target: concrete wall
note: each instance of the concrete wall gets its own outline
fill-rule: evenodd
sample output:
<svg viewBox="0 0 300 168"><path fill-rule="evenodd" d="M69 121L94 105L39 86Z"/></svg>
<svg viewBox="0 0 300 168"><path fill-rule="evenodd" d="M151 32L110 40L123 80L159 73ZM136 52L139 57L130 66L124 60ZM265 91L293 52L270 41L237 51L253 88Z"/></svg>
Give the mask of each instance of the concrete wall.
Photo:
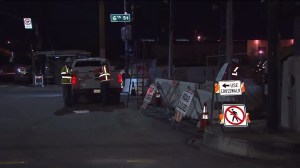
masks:
<svg viewBox="0 0 300 168"><path fill-rule="evenodd" d="M300 99L296 97L300 95L300 56L292 56L294 57L290 57L284 62L283 67L282 91L281 102L281 126L284 128L297 131L298 132L300 132Z"/></svg>
<svg viewBox="0 0 300 168"><path fill-rule="evenodd" d="M173 68L174 70L173 74L174 80L182 81L186 81L199 83L203 83L207 80L213 80L216 76L218 72L218 71L217 67L213 66L209 66L207 67L175 67ZM157 67L156 70L156 77L159 78L167 78L168 76L168 67Z"/></svg>

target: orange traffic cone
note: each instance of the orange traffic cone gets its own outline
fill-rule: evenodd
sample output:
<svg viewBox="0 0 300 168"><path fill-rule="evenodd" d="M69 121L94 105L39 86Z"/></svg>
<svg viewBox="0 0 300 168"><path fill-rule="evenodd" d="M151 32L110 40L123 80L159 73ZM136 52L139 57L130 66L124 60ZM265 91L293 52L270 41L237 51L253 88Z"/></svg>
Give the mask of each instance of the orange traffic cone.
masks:
<svg viewBox="0 0 300 168"><path fill-rule="evenodd" d="M136 92L134 84L134 81L132 84L131 94L132 96L136 96Z"/></svg>
<svg viewBox="0 0 300 168"><path fill-rule="evenodd" d="M159 90L157 90L156 95L156 104L157 106L161 106L162 102L161 100L161 96Z"/></svg>
<svg viewBox="0 0 300 168"><path fill-rule="evenodd" d="M207 104L205 102L203 108L202 118L203 119L199 120L198 124L197 124L199 127L198 131L201 132L202 132L206 129L205 128L209 123L207 108Z"/></svg>

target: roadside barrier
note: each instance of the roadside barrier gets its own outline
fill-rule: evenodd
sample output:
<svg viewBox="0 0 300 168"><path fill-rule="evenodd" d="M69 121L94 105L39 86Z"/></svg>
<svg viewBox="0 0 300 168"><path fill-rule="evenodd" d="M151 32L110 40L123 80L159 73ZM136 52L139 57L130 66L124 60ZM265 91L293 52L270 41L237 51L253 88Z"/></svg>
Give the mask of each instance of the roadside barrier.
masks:
<svg viewBox="0 0 300 168"><path fill-rule="evenodd" d="M178 129L181 122L187 120L191 120L195 121L195 127L200 131L205 129L207 125L219 124L223 124L224 120L227 119L225 122L230 120L229 124L234 125L243 118L238 115L244 114L237 110L240 108L244 111L243 106L237 106L234 104L232 104L234 107L229 106L223 110L219 108L220 105L225 104L229 104L236 101L236 96L224 96L215 93L224 93L224 86L231 85L232 81L221 81L221 84L214 81L208 81L202 84L189 82L166 79L156 78L154 83L149 87L147 93L144 98L143 105L140 111L147 108L149 104L153 107L165 108L169 115L169 119L172 123L172 127L176 126ZM245 85L242 81L239 88L243 94L245 91ZM249 114L245 114L246 122L250 124L250 119ZM256 90L251 89L250 93L256 93ZM224 113L227 108L226 117L225 117ZM252 86L253 89L257 86ZM236 116L234 120L233 119L234 116ZM237 112L237 115L234 113ZM243 123L239 124L242 125Z"/></svg>

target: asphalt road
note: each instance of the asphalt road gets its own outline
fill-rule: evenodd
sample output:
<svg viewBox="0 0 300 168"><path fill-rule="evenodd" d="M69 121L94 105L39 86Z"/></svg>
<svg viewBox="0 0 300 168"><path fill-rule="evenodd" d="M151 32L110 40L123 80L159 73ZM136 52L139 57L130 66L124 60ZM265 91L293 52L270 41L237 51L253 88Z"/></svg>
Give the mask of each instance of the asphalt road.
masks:
<svg viewBox="0 0 300 168"><path fill-rule="evenodd" d="M142 114L135 108L126 108L124 104L104 106L99 103L90 103L82 99L80 103L71 108L64 108L62 102L61 87L55 86L40 88L0 83L0 168L4 167L53 168L70 168L117 167L128 168L132 167L137 168L169 168L230 167L262 168L269 167L286 167L288 163L280 163L229 156L218 153L206 148L197 148L189 143L192 138L198 133L184 123L182 130L175 130L170 128L170 122L151 115Z"/></svg>

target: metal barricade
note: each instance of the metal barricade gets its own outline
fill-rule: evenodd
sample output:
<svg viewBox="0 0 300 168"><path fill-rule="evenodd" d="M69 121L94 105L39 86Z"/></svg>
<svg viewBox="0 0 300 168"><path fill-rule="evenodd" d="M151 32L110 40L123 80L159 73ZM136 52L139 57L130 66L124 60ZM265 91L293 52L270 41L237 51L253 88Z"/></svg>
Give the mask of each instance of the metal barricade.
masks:
<svg viewBox="0 0 300 168"><path fill-rule="evenodd" d="M43 77L44 79L43 75L37 74L35 74L34 78L34 82L35 86L40 87L44 87L44 82Z"/></svg>

